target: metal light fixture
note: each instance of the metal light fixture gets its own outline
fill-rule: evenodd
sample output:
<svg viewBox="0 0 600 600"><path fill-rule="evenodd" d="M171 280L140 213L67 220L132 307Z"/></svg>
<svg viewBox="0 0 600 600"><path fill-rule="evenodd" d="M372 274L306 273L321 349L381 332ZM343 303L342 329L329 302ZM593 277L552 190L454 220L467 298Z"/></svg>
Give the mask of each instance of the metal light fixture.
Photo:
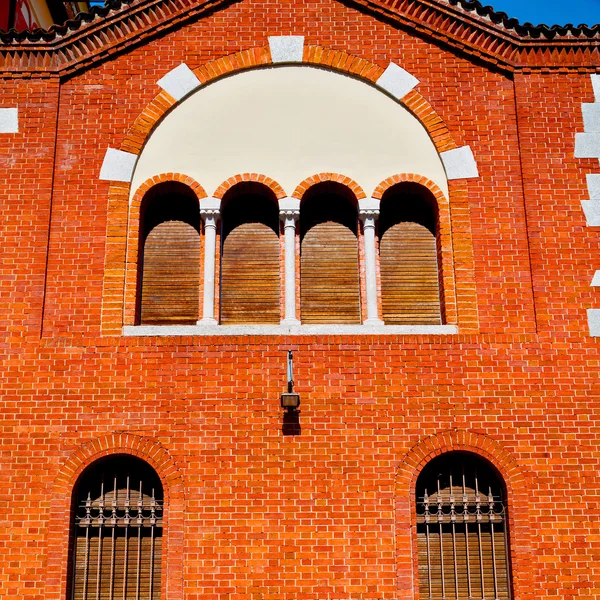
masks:
<svg viewBox="0 0 600 600"><path fill-rule="evenodd" d="M287 393L283 393L281 396L281 407L289 412L293 412L296 411L300 403L300 398L299 394L293 391L294 384L293 375L293 355L292 351L288 351L287 368Z"/></svg>

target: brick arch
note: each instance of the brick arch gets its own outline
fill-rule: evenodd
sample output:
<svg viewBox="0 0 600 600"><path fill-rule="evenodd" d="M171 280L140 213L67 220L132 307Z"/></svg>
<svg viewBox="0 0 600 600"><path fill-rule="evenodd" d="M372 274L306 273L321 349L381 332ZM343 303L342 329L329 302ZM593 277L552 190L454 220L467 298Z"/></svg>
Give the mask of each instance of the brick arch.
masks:
<svg viewBox="0 0 600 600"><path fill-rule="evenodd" d="M108 456L118 454L127 454L144 460L156 471L163 484L165 503L165 510L162 559L163 565L162 597L168 600L181 599L183 592L183 557L180 551L184 544L183 527L185 504L183 479L175 463L165 448L153 439L127 433L117 433L91 440L78 447L64 463L55 479L50 500L49 514L52 515L48 529L48 559L46 573L46 590L48 597L64 597L67 582L71 526L71 510L72 492L77 481L85 469L99 459Z"/></svg>
<svg viewBox="0 0 600 600"><path fill-rule="evenodd" d="M511 570L513 574L529 572L532 560L530 547L529 494L528 480L531 476L519 463L514 455L508 451L497 441L485 435L467 430L456 429L438 433L420 441L407 452L397 467L395 487L396 561L398 572L412 573L410 580L398 582L399 590L411 589L414 597L418 599L418 567L415 496L417 478L425 466L433 459L448 452L463 451L475 454L485 459L495 467L503 479L507 492L508 518ZM533 600L534 595L527 585L513 575L512 580L514 596L521 599Z"/></svg>
<svg viewBox="0 0 600 600"><path fill-rule="evenodd" d="M348 75L374 86L385 69L376 64L352 54L315 45L306 45L304 49L303 60L300 64L317 66ZM237 72L272 65L269 45L241 51L208 62L192 70L200 82L201 86ZM120 149L138 155L153 129L178 102L167 91L161 90L136 119L122 142ZM445 123L425 98L417 90L412 90L398 101L415 115L428 132L439 153L458 147L457 144Z"/></svg>
<svg viewBox="0 0 600 600"><path fill-rule="evenodd" d="M192 178L184 174L178 173L166 173L164 174L156 175L146 180L139 186L131 200L131 206L140 205L143 198L148 191L157 185L164 183L175 182L183 184L190 188L190 190L194 192L198 200L207 197L206 191L204 189L199 183Z"/></svg>
<svg viewBox="0 0 600 600"><path fill-rule="evenodd" d="M319 173L307 178L298 185L291 196L298 199L302 199L306 191L313 186L319 183L326 182L335 182L343 185L350 189L358 200L366 198L366 195L361 186L350 178L340 174L334 173Z"/></svg>
<svg viewBox="0 0 600 600"><path fill-rule="evenodd" d="M387 190L400 183L404 183L409 182L419 184L426 188L432 193L439 205L441 203L447 204L448 200L440 188L431 180L421 175L409 173L402 173L388 177L376 187L372 194L373 198L381 200L384 194Z"/></svg>
<svg viewBox="0 0 600 600"><path fill-rule="evenodd" d="M232 188L238 184L244 182L250 182L259 183L270 189L278 200L286 197L286 194L281 185L271 178L261 174L251 173L244 173L229 178L224 182L220 184L213 194L213 197L222 200L226 193Z"/></svg>

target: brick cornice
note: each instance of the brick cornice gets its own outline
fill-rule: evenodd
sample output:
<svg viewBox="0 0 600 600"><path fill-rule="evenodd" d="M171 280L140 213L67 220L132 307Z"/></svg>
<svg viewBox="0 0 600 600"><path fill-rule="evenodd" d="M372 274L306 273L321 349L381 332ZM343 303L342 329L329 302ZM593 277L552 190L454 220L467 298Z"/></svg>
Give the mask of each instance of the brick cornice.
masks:
<svg viewBox="0 0 600 600"><path fill-rule="evenodd" d="M519 25L515 20L482 7L479 3L465 0L345 0L349 4L378 15L424 37L453 48L507 71L527 69L572 69L593 71L600 68L600 27L554 27ZM22 33L11 32L0 35L0 74L4 76L47 76L51 74L70 75L164 32L229 4L235 0L132 0L127 2L113 1L108 9L98 10L46 32L40 30Z"/></svg>

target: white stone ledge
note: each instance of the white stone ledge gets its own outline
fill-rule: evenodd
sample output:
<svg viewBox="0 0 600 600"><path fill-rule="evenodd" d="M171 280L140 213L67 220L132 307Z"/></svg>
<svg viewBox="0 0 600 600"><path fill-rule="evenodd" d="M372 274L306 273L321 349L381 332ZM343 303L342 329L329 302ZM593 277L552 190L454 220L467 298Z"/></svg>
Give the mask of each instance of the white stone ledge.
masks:
<svg viewBox="0 0 600 600"><path fill-rule="evenodd" d="M588 309L587 313L588 315L588 321L590 333L591 337L600 337L600 309Z"/></svg>
<svg viewBox="0 0 600 600"><path fill-rule="evenodd" d="M169 72L156 83L177 101L178 101L195 89L200 86L200 82L191 69L184 63L183 63Z"/></svg>
<svg viewBox="0 0 600 600"><path fill-rule="evenodd" d="M392 325L307 325L282 323L281 325L213 325L207 324L172 326L168 325L158 326L123 326L123 336L238 336L261 335L271 336L284 335L443 335L453 335L459 333L456 325L408 325L404 326Z"/></svg>
<svg viewBox="0 0 600 600"><path fill-rule="evenodd" d="M268 39L272 61L274 63L278 63L303 62L304 36L270 36Z"/></svg>
<svg viewBox="0 0 600 600"><path fill-rule="evenodd" d="M0 133L18 133L19 129L18 124L18 108L0 108Z"/></svg>

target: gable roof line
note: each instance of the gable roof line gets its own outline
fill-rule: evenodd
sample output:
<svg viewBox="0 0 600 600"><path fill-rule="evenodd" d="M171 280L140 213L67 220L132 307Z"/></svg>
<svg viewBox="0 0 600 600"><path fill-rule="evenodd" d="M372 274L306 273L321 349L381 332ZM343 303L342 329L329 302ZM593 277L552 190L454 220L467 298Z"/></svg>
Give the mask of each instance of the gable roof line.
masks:
<svg viewBox="0 0 600 600"><path fill-rule="evenodd" d="M518 25L517 21L481 5L478 0L345 0L350 4L378 14L403 26L417 31L422 35L451 46L505 70L571 68L595 70L600 66L600 24L592 27ZM163 32L234 1L225 0L109 0L106 7L97 7L60 26L53 26L47 31L39 29L28 32L0 32L0 69L4 74L69 75L115 53L123 51Z"/></svg>

